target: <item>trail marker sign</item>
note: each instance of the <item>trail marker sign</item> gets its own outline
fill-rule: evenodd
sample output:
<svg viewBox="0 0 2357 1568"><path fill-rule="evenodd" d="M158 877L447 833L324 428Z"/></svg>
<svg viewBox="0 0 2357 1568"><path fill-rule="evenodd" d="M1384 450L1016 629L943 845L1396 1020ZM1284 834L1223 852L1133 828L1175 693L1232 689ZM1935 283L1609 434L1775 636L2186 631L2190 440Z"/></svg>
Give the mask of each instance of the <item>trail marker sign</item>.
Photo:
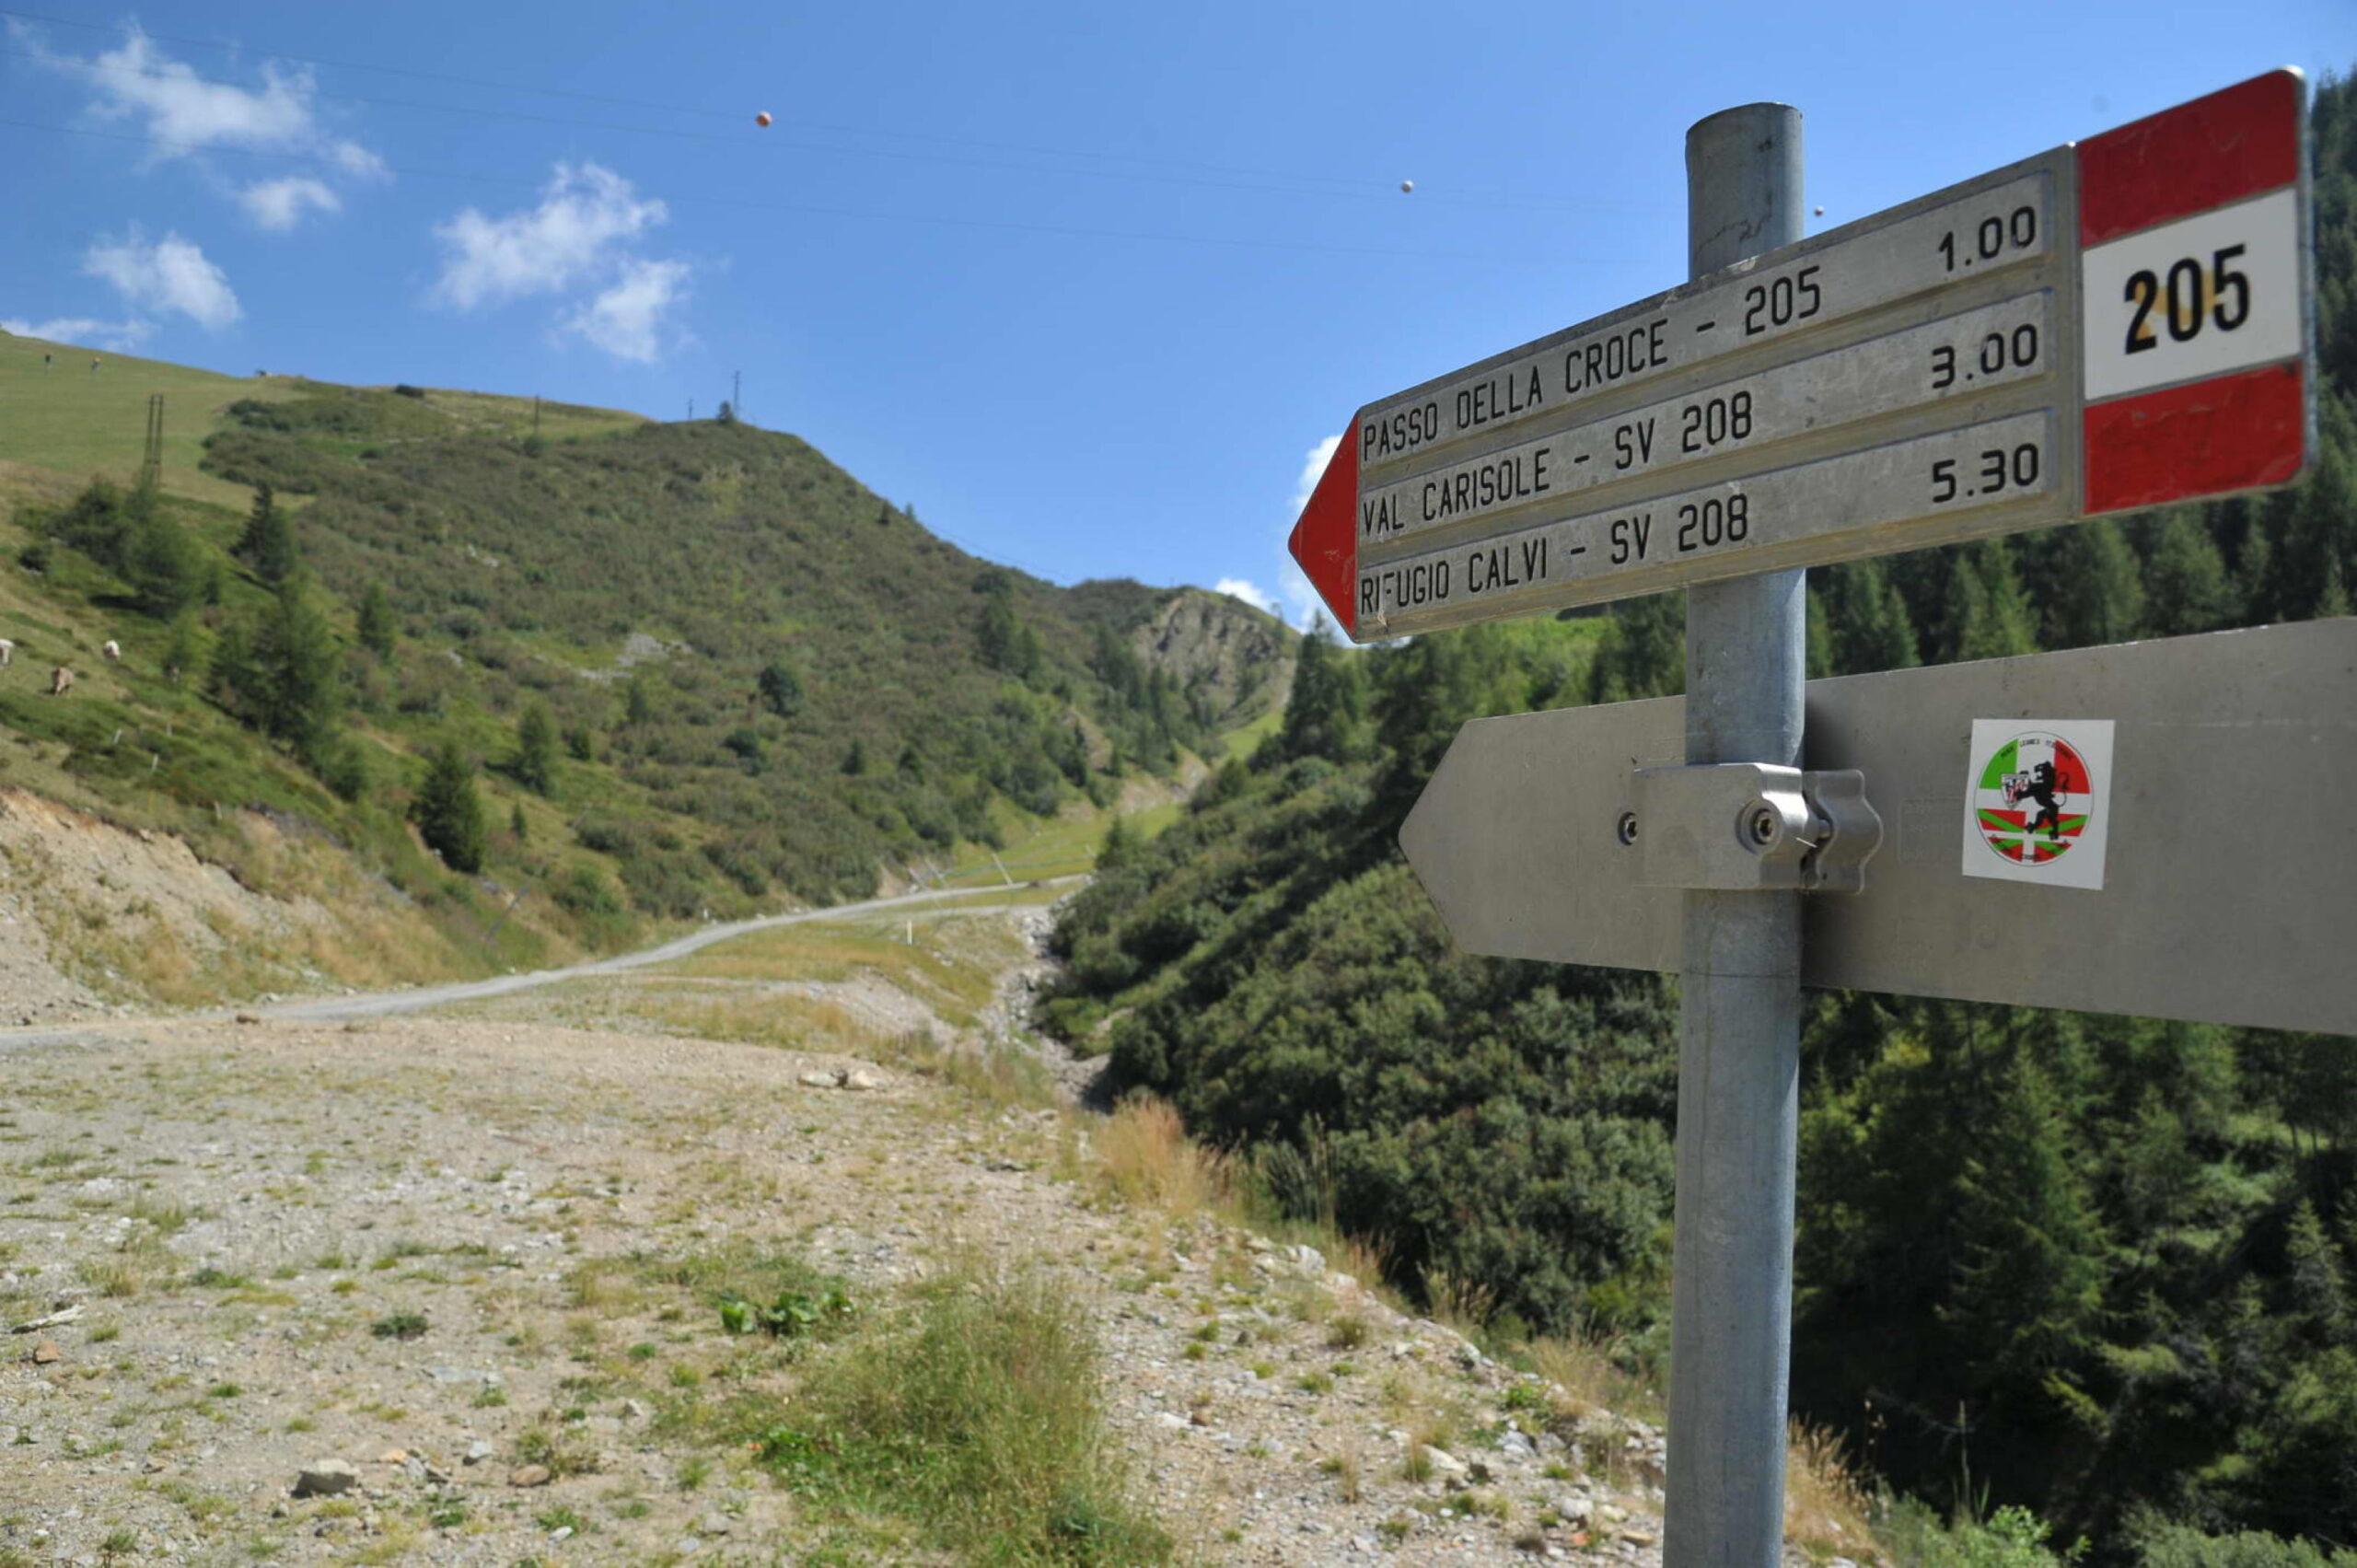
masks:
<svg viewBox="0 0 2357 1568"><path fill-rule="evenodd" d="M1358 412L1291 536L1291 551L1343 631L1359 642L1650 593L1674 587L2031 528L2154 505L2281 485L2298 478L2313 447L2312 292L2303 78L2285 69L1750 260L1367 405Z"/></svg>
<svg viewBox="0 0 2357 1568"><path fill-rule="evenodd" d="M1460 947L1502 957L1673 970L1681 974L1665 1568L1773 1562L1781 1553L1802 984L2357 1033L2356 921L2357 619L1805 682L1805 566L2292 482L2314 447L2313 311L2303 79L2283 70L1805 239L1798 110L1750 103L1705 118L1687 133L1689 283L1360 409L1291 535L1291 551L1346 633L1360 643L1688 587L1685 697L1474 721L1462 728L1400 832L1401 846Z"/></svg>

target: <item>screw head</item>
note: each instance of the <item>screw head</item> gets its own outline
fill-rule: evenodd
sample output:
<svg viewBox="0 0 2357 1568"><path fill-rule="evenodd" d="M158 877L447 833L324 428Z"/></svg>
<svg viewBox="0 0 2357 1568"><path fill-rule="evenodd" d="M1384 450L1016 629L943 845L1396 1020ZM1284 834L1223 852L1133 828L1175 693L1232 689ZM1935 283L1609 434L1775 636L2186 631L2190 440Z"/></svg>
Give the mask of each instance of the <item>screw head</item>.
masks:
<svg viewBox="0 0 2357 1568"><path fill-rule="evenodd" d="M1624 845L1632 845L1638 837L1638 820L1634 811L1624 811L1620 815L1616 827L1616 832L1619 842Z"/></svg>
<svg viewBox="0 0 2357 1568"><path fill-rule="evenodd" d="M1748 830L1754 844L1764 847L1773 843L1781 832L1781 821L1776 813L1770 807L1759 806L1750 813Z"/></svg>

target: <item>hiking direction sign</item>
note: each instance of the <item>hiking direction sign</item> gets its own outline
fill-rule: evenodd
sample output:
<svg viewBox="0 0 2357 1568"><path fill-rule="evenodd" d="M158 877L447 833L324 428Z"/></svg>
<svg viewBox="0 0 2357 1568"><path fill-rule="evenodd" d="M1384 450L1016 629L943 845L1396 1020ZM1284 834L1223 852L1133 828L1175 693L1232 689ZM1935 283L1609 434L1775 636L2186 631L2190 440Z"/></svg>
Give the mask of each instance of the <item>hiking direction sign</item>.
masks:
<svg viewBox="0 0 2357 1568"><path fill-rule="evenodd" d="M2312 287L2303 77L2284 69L1782 249L1367 405L1359 411L1292 533L1290 550L1344 633L1359 642L1642 595L1697 582L1994 535L2187 499L2283 485L2300 476L2313 446Z"/></svg>

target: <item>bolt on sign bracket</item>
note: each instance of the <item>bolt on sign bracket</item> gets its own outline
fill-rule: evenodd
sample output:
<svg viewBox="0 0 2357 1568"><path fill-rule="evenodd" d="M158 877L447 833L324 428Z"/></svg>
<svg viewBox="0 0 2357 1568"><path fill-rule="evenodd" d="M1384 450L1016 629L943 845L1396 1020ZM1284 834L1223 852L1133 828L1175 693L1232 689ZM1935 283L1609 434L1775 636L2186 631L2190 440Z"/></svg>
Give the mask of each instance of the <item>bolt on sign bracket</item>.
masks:
<svg viewBox="0 0 2357 1568"><path fill-rule="evenodd" d="M1805 771L1771 764L1733 763L1636 769L1633 809L1622 813L1614 830L1620 842L1640 857L1639 882L1656 887L1734 891L1778 889L1854 893L1864 889L1864 867L1883 841L1882 820L1865 797L1863 775L1858 770Z"/></svg>

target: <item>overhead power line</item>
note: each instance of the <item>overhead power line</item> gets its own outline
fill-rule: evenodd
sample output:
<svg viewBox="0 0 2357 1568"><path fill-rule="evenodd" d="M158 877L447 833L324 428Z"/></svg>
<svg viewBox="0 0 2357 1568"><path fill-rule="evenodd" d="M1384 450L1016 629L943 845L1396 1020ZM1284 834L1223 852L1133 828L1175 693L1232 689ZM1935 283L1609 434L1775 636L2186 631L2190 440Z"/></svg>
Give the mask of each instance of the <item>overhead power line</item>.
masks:
<svg viewBox="0 0 2357 1568"><path fill-rule="evenodd" d="M831 135L849 135L1087 163L1136 165L1132 169L1059 166L778 138L751 142L748 134L580 119L517 110L314 89L317 98L377 108L447 113L508 122L784 151L819 152L962 168L1225 189L1346 195L1367 200L1399 200L1393 177L1378 179L1255 168L1098 149L1065 148L784 118L778 125ZM481 89L642 109L734 124L745 116L659 101L293 53L189 36L142 32L155 41L328 69L358 71ZM1429 203L1528 210L1657 211L1658 203L1581 202L1432 191L1426 186L1417 199ZM0 7L0 17L104 34L118 30L104 25ZM75 58L71 64L78 70L143 77L144 72ZM54 64L54 58L36 50L6 47L0 53Z"/></svg>
<svg viewBox="0 0 2357 1568"><path fill-rule="evenodd" d="M1518 252L1515 256L1271 238L1208 235L955 216L934 212L890 212L807 203L774 203L695 192L679 195L667 192L662 199L668 204L833 217L883 224L913 224L1040 235L1237 249L1445 261L1479 266L1595 267L1619 265L1620 258L1583 258ZM0 127L89 139L109 140L177 151L335 167L332 158L319 153L223 146L0 117ZM545 185L545 178L385 165L386 171L401 178L447 180L538 191Z"/></svg>

